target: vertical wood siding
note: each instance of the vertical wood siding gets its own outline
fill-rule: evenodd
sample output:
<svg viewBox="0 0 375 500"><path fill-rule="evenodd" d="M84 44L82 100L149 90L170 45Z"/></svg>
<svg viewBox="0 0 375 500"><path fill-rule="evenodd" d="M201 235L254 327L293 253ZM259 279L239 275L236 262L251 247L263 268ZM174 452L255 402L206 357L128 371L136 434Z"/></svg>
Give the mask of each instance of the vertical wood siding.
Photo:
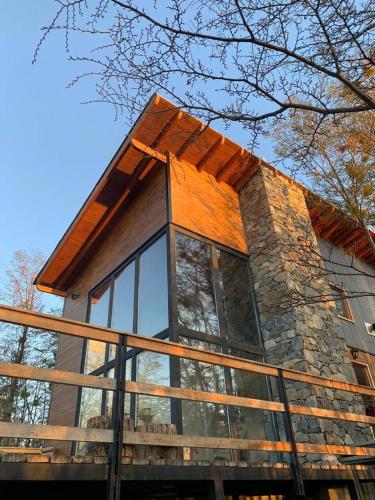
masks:
<svg viewBox="0 0 375 500"><path fill-rule="evenodd" d="M171 222L211 239L231 248L244 253L248 252L240 210L238 194L226 184L217 182L213 176L204 172L198 172L194 166L186 162L172 158L170 167L171 209Z"/></svg>

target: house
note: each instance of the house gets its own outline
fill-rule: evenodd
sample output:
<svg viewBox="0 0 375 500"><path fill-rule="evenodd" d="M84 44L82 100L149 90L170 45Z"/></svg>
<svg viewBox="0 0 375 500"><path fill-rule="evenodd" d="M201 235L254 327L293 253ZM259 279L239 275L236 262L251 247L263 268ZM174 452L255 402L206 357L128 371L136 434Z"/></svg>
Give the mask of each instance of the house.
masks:
<svg viewBox="0 0 375 500"><path fill-rule="evenodd" d="M371 397L375 372L375 299L369 296L349 300L346 292L356 289L372 291L375 257L363 231L304 187L217 132L181 110L157 94L150 101L36 279L38 289L65 297L63 317L112 330L134 333L210 353L224 354L258 363L300 372L337 381L337 385L316 386L304 380L279 380L260 372L250 372L229 364L223 366L172 355L126 346L126 381L163 386L166 390L142 395L127 391L124 402L125 420L146 431L149 424L175 430L178 435L221 439L229 438L269 442L295 441L300 444L293 458L283 451L250 448L234 449L180 446L175 465L141 462L125 465L129 498L208 498L209 484L214 483L216 498L292 498L303 489L311 498L354 499L361 488L363 498L375 498L375 475L367 465L361 471L339 463L337 458L374 439L371 423ZM113 397L111 391L54 384L48 424L56 426L87 426L98 416L112 415ZM113 378L116 364L116 345L95 340L61 335L57 354L56 369ZM288 415L292 428L279 412L260 408L219 404L221 394L279 405L286 394L288 408L298 413L298 406L311 407L311 413ZM175 387L218 394L214 402L167 397ZM88 451L84 442L53 441L52 445L61 453L82 456ZM359 420L334 420L338 413L363 415ZM360 393L350 392L350 383L369 387ZM313 298L303 303L296 302L296 295ZM316 293L333 299L314 301ZM349 273L341 273L341 265L348 265ZM363 272L350 272L354 265Z"/></svg>

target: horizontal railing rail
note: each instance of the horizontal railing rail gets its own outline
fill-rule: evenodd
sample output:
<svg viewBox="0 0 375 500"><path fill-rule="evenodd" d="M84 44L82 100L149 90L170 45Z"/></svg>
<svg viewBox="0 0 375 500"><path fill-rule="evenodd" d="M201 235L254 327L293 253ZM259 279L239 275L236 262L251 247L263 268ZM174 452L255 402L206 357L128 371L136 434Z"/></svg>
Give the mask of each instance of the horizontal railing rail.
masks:
<svg viewBox="0 0 375 500"><path fill-rule="evenodd" d="M27 326L86 339L91 339L119 345L121 339L126 336L127 346L143 350L227 367L265 375L276 378L281 376L288 381L301 382L327 388L375 397L375 389L369 387L274 366L218 353L204 351L199 349L161 340L108 329L64 318L60 318L0 305L0 321L3 322ZM288 412L297 415L375 425L375 417L354 413L300 405L250 398L246 397L131 381L125 381L120 390L130 393L193 401L207 402L283 413ZM291 441L276 441L192 436L188 435L162 434L126 431L124 438L125 444L224 449L255 450L278 452L293 452L293 447ZM4 437L67 441L77 441L113 443L113 429L93 429L66 426L0 422L0 436ZM112 391L118 390L118 383L115 379L64 371L10 363L0 363L0 376L19 378ZM295 446L298 453L369 456L375 456L375 448L356 445L345 445L302 443L296 442Z"/></svg>

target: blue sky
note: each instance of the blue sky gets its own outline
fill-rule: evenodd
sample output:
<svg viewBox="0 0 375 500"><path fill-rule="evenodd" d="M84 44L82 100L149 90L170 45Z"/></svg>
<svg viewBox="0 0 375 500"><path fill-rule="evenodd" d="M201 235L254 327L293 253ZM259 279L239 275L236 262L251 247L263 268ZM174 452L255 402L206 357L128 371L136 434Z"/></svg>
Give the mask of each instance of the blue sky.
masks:
<svg viewBox="0 0 375 500"><path fill-rule="evenodd" d="M40 37L40 27L48 22L55 9L54 3L50 0L22 1L13 2L0 1L0 16L2 23L0 34L0 47L2 66L2 76L0 80L0 134L1 158L0 235L0 277L3 277L4 268L15 250L40 249L47 257L51 252L91 190L128 130L125 122L115 122L112 109L105 105L82 105L81 102L94 94L92 82L85 81L71 91L65 87L80 69L74 64L66 60L63 41L56 33L51 36L41 52L37 64L32 65L33 52Z"/></svg>
<svg viewBox="0 0 375 500"><path fill-rule="evenodd" d="M40 27L46 25L56 11L55 3L50 0L0 1L0 16L2 27L0 34L0 53L2 65L2 76L0 80L0 128L1 164L0 229L0 279L3 278L4 269L15 250L39 249L48 257L95 184L129 129L125 119L115 122L112 108L104 104L80 104L85 100L95 97L93 81L87 79L71 89L65 87L82 69L75 63L67 61L62 33L53 33L45 44L36 64L32 65L33 53L41 34ZM246 138L237 128L224 133L241 143L246 145ZM48 298L48 302L51 306L55 302Z"/></svg>

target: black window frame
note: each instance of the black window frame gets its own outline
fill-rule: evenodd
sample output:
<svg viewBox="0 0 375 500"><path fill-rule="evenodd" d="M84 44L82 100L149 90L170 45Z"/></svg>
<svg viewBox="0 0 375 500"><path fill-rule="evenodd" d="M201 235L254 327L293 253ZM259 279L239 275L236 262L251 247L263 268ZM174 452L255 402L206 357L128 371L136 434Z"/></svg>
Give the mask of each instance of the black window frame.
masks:
<svg viewBox="0 0 375 500"><path fill-rule="evenodd" d="M98 288L109 282L111 287L108 314L107 328L111 328L111 318L113 303L114 281L130 262L135 261L133 332L137 332L138 310L139 258L141 254L161 237L166 234L167 250L168 316L169 320L168 328L158 333L152 337L179 343L180 337L215 344L223 354L231 354L232 350L244 352L244 358L255 356L262 362L265 354L254 290L252 275L249 260L249 255L239 252L217 242L175 224L167 223L147 241L95 286L88 294L88 303L86 321L89 322L91 301L92 296ZM187 329L178 324L176 286L176 236L177 232L199 241L209 246L211 250L211 262L215 285L215 296L219 325L220 335L214 336ZM248 274L249 286L259 342L255 345L245 341L240 342L232 339L227 333L222 308L222 300L219 282L219 275L217 249L225 252L245 261ZM181 400L171 398L171 422L175 424L178 434L182 434L182 405ZM170 375L170 386L179 387L181 383L180 376L180 359L170 355L169 359ZM108 361L110 345L106 344L105 364L95 370L90 374L108 376L109 371L115 366L115 360ZM136 380L136 356L144 350L129 347L126 358L132 360L131 380ZM233 392L230 368L224 367L225 386L228 395ZM130 394L130 416L136 422L136 394ZM85 340L82 355L81 372L84 368L87 348L87 340ZM82 389L80 388L77 408L76 425L79 425L80 406ZM229 433L232 434L231 423L231 407L227 413ZM103 392L101 409L103 414L106 406L106 391ZM271 395L270 383L267 377L267 384Z"/></svg>

